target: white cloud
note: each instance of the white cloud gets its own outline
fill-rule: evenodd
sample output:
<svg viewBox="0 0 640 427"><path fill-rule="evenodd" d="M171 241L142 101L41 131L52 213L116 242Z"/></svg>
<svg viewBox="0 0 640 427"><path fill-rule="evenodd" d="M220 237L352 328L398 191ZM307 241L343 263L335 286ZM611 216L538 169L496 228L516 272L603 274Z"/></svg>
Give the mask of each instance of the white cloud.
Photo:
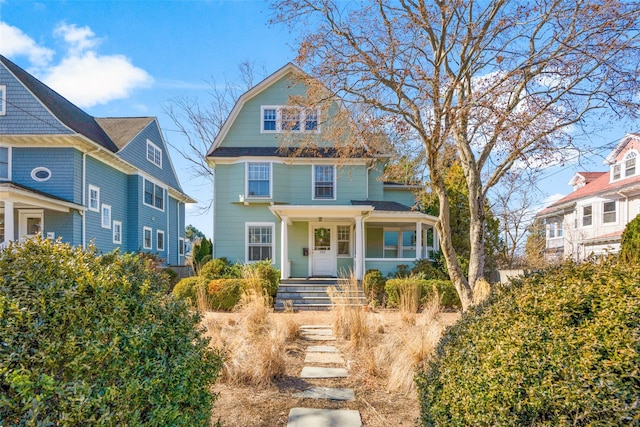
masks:
<svg viewBox="0 0 640 427"><path fill-rule="evenodd" d="M37 71L30 70L34 75L75 104L83 109L115 100L128 98L135 89L147 87L153 84L153 78L144 70L133 65L130 59L123 55L103 55L98 52L98 47L101 41L88 26L82 27L62 22L53 30L53 34L64 42L64 50L61 60L56 63L52 62L55 51L38 45L18 28L0 22L0 51L8 57L19 56L27 56Z"/></svg>
<svg viewBox="0 0 640 427"><path fill-rule="evenodd" d="M542 203L546 206L550 205L555 202L563 198L567 194L555 193L554 193L544 199Z"/></svg>
<svg viewBox="0 0 640 427"><path fill-rule="evenodd" d="M26 56L33 65L38 66L45 66L50 62L54 55L54 51L45 47L38 45L34 40L19 29L4 22L0 22L0 53L8 57Z"/></svg>

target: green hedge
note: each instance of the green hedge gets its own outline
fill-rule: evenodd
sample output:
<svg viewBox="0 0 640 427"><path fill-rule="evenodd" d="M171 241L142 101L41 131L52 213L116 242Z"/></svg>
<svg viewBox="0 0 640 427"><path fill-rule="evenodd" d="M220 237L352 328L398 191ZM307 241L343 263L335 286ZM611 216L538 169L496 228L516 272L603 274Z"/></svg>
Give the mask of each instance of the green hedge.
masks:
<svg viewBox="0 0 640 427"><path fill-rule="evenodd" d="M387 295L387 303L389 307L398 307L400 298L400 293L404 290L409 289L409 287L417 286L419 294L421 299L430 289L427 284L427 281L423 279L415 277L408 277L404 278L387 279L385 286L385 291Z"/></svg>
<svg viewBox="0 0 640 427"><path fill-rule="evenodd" d="M242 273L243 277L251 279L252 278L257 278L264 281L262 286L273 299L276 295L280 281L281 274L280 270L274 268L270 261L266 260L245 265Z"/></svg>
<svg viewBox="0 0 640 427"><path fill-rule="evenodd" d="M385 289L387 295L389 307L397 307L399 302L399 293L401 289L410 286L419 286L420 300L421 304L425 304L435 296L437 290L441 305L446 308L461 308L461 303L456 290L452 282L447 280L432 279L428 280L413 276L411 277L386 280Z"/></svg>
<svg viewBox="0 0 640 427"><path fill-rule="evenodd" d="M385 295L385 287L386 281L382 274L380 270L373 269L367 271L364 277L363 282L365 294L369 302L374 301L381 305L383 304Z"/></svg>
<svg viewBox="0 0 640 427"><path fill-rule="evenodd" d="M201 285L202 281L198 276L195 276L182 279L175 285L172 291L172 295L177 298L186 301L193 306L195 306L197 302L197 288Z"/></svg>
<svg viewBox="0 0 640 427"><path fill-rule="evenodd" d="M617 265L612 259L598 265L589 263L578 265L568 263L497 289L486 302L466 313L458 323L447 331L426 371L417 377L421 406L421 423L426 425L640 425L640 369L640 272L637 268Z"/></svg>
<svg viewBox="0 0 640 427"><path fill-rule="evenodd" d="M153 270L145 260L137 256L111 254L104 257L41 238L11 246L0 253L0 424L8 426L75 426L79 425L108 426L122 425L151 426L169 425L178 426L209 425L214 398L211 388L221 368L222 360L208 349L208 341L199 334L199 317L191 312L184 303L167 295L167 277Z"/></svg>

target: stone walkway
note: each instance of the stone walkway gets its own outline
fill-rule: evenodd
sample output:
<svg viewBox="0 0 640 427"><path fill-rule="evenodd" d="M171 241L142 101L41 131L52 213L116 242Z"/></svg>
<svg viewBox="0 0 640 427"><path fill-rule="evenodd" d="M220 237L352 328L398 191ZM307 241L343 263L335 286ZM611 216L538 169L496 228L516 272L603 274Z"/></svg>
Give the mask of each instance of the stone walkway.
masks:
<svg viewBox="0 0 640 427"><path fill-rule="evenodd" d="M330 325L302 325L301 330L301 337L311 344L306 348L305 365L300 374L301 379L338 379L347 377L349 372L344 368L345 362L337 348L326 343L336 340ZM287 427L358 427L362 426L360 414L358 410L299 408L294 408L290 410ZM336 401L350 401L356 399L353 389L341 388L313 387L294 395L296 397L315 399L330 399Z"/></svg>

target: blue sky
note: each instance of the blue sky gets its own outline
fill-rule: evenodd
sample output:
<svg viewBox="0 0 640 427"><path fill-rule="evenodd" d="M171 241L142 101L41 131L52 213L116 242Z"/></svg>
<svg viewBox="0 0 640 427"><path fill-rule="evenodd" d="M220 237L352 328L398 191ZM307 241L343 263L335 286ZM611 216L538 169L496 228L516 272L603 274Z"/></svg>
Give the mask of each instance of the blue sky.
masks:
<svg viewBox="0 0 640 427"><path fill-rule="evenodd" d="M295 38L286 28L269 26L270 12L267 1L48 1L0 0L0 52L92 115L99 117L120 116L157 116L168 141L177 146L181 142L170 119L163 113L163 104L177 96L197 97L206 102L209 81L237 80L239 63L250 60L270 74L295 58ZM551 200L569 192L568 181L577 170L606 170L601 160L610 150L602 148L597 154L584 157L585 164L566 163L565 167L547 170L539 181L542 192L539 198ZM198 200L207 201L211 192L211 183L194 181L189 173L190 165L171 147L172 160L185 192ZM211 214L201 214L196 205L187 208L187 221L211 236ZM609 133L595 136L587 144L598 147L614 142L631 130L612 123Z"/></svg>

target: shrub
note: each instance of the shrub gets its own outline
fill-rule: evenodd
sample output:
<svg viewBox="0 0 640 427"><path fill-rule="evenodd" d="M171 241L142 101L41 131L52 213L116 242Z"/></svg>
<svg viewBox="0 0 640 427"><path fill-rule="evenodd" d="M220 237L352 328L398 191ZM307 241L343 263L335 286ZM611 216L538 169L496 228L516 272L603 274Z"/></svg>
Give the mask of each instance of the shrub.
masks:
<svg viewBox="0 0 640 427"><path fill-rule="evenodd" d="M363 282L365 294L369 302L375 301L381 305L384 301L385 291L385 284L386 282L380 270L373 269L366 272Z"/></svg>
<svg viewBox="0 0 640 427"><path fill-rule="evenodd" d="M263 287L267 292L273 299L276 295L280 281L281 272L273 266L270 261L266 260L245 265L243 269L242 276L245 278L256 278L264 280Z"/></svg>
<svg viewBox="0 0 640 427"><path fill-rule="evenodd" d="M180 280L176 271L170 268L167 268L161 271L167 276L169 287L170 292L173 288L178 282Z"/></svg>
<svg viewBox="0 0 640 427"><path fill-rule="evenodd" d="M210 389L221 368L221 359L208 349L207 343L198 330L199 316L190 312L185 303L167 295L166 277L152 270L148 262L138 256L111 254L103 257L57 242L38 238L10 246L0 253L0 417L3 425L21 426L32 425L90 425L94 426L137 425L141 426L162 425L188 426L209 424L214 397Z"/></svg>
<svg viewBox="0 0 640 427"><path fill-rule="evenodd" d="M640 361L640 270L631 266L617 266L612 259L597 265L589 263L578 265L567 263L494 290L485 302L470 309L457 324L447 331L426 371L417 377L421 406L422 425L633 425L640 421L638 368Z"/></svg>
<svg viewBox="0 0 640 427"><path fill-rule="evenodd" d="M200 268L199 276L203 278L204 282L207 283L212 280L227 277L228 272L231 266L226 258L217 258L208 261Z"/></svg>
<svg viewBox="0 0 640 427"><path fill-rule="evenodd" d="M209 282L208 287L209 304L212 309L217 310L222 310L231 311L239 302L243 292L246 287L246 282L244 279L230 278L223 278L221 279L216 279Z"/></svg>
<svg viewBox="0 0 640 427"><path fill-rule="evenodd" d="M421 302L425 303L434 296L437 290L440 305L445 308L454 308L461 309L462 305L454 285L450 280L432 279L430 280L426 280L424 293Z"/></svg>
<svg viewBox="0 0 640 427"><path fill-rule="evenodd" d="M640 215L638 215L626 225L625 229L621 237L621 246L620 257L623 262L630 264L640 264Z"/></svg>
<svg viewBox="0 0 640 427"><path fill-rule="evenodd" d="M201 282L200 278L196 276L182 279L175 285L172 291L172 295L177 298L186 301L192 305L195 305L197 300L197 288Z"/></svg>
<svg viewBox="0 0 640 427"><path fill-rule="evenodd" d="M408 293L410 288L416 287L417 298L420 300L426 293L431 291L431 287L428 286L427 281L418 277L410 276L412 277L391 279L387 280L385 287L388 300L388 305L391 307L398 307L400 302L401 294L404 293Z"/></svg>
<svg viewBox="0 0 640 427"><path fill-rule="evenodd" d="M423 260L416 261L413 268L411 270L411 275L420 275L426 279L437 279L444 280L448 279L447 274L434 263L427 259L421 259Z"/></svg>

